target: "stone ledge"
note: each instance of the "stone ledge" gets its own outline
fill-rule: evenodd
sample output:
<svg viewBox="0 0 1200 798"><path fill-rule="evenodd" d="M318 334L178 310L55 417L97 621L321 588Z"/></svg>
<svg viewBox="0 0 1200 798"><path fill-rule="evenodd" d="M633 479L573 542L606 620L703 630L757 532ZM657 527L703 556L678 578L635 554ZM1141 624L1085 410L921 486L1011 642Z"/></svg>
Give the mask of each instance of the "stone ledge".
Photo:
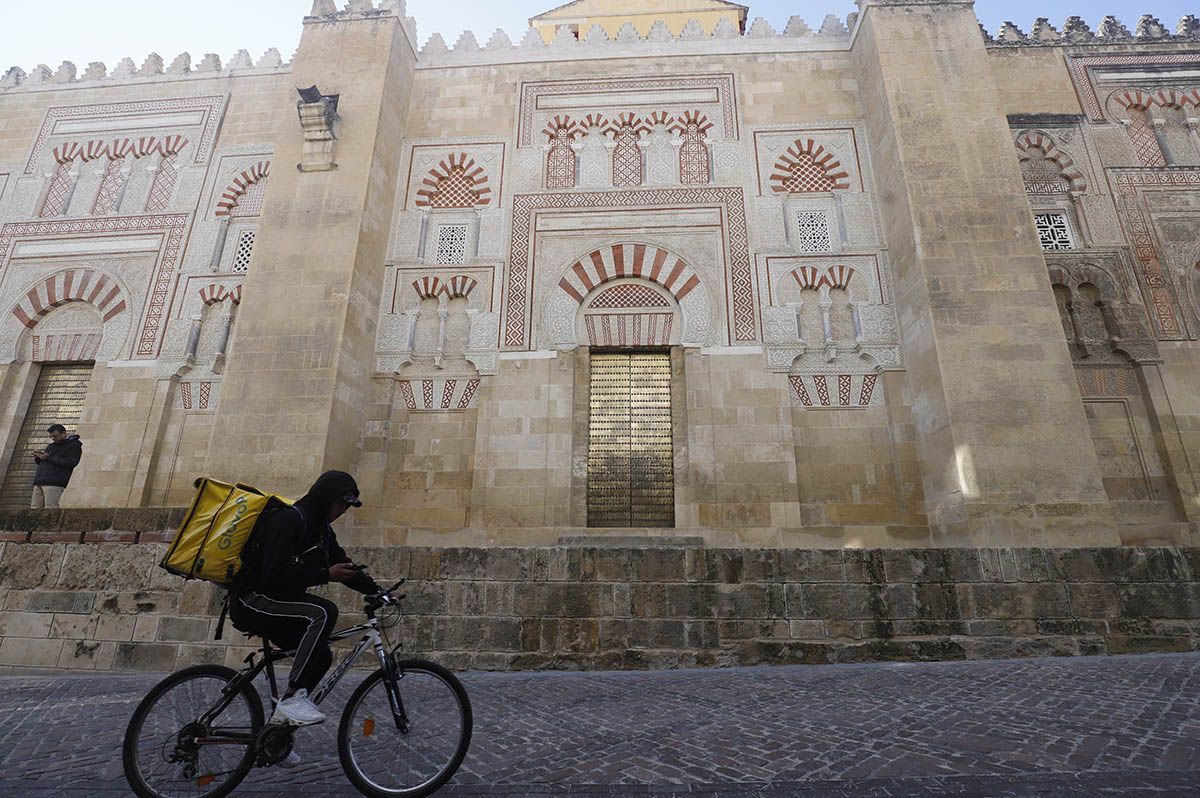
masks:
<svg viewBox="0 0 1200 798"><path fill-rule="evenodd" d="M187 508L64 508L56 510L39 510L25 509L0 511L0 542L29 543L128 543L170 541L182 522Z"/></svg>
<svg viewBox="0 0 1200 798"><path fill-rule="evenodd" d="M407 649L459 668L494 670L685 667L1110 654L1200 650L1200 549L766 550L762 549L557 547L524 549L353 548L350 553L381 581L409 578L400 631ZM227 627L226 640L212 641L222 591L204 582L183 582L158 568L165 543L0 543L0 667L157 671L205 661L238 665L251 642ZM93 536L121 527L142 537L181 510L90 516ZM362 610L357 596L341 588L319 590L338 603L347 624Z"/></svg>

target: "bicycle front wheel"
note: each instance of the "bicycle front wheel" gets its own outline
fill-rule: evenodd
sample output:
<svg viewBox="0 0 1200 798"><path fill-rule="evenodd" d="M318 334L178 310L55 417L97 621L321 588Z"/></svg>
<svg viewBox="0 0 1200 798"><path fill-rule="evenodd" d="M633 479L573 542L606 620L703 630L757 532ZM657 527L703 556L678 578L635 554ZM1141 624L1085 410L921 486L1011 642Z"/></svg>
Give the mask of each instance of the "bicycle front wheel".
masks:
<svg viewBox="0 0 1200 798"><path fill-rule="evenodd" d="M234 790L253 767L255 759L254 739L265 723L260 697L248 683L227 695L227 684L238 675L231 669L218 666L196 666L173 674L153 688L136 709L127 728L123 745L123 766L129 785L140 798L222 798Z"/></svg>
<svg viewBox="0 0 1200 798"><path fill-rule="evenodd" d="M362 793L373 798L422 798L440 789L457 771L468 751L472 730L472 711L466 691L454 674L434 663L417 660L407 660L396 663L394 682L405 718L404 724L397 724L389 694L389 681L384 669L374 672L353 693L342 716L338 737L340 759L349 779Z"/></svg>

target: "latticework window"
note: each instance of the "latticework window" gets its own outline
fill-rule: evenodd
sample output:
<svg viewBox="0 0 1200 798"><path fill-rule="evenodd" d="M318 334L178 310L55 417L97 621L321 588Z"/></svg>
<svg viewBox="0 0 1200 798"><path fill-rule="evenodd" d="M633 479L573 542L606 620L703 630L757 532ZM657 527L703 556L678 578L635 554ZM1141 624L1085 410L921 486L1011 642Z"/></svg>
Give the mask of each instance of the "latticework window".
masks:
<svg viewBox="0 0 1200 798"><path fill-rule="evenodd" d="M1148 167L1161 167L1166 165L1165 159L1151 123L1148 112L1144 109L1136 107L1128 108L1129 120L1128 129L1131 142L1133 146L1136 158L1140 165Z"/></svg>
<svg viewBox="0 0 1200 798"><path fill-rule="evenodd" d="M1040 211L1034 213L1035 224L1043 250L1048 251L1069 250L1075 248L1072 232L1066 214L1060 211Z"/></svg>
<svg viewBox="0 0 1200 798"><path fill-rule="evenodd" d="M802 210L796 213L797 225L797 239L800 251L806 253L828 253L832 251L832 238L828 216L824 211Z"/></svg>
<svg viewBox="0 0 1200 798"><path fill-rule="evenodd" d="M825 168L816 162L810 154L804 153L799 156L796 162L789 167L788 176L782 184L788 193L795 193L831 192L836 188L836 181L830 178Z"/></svg>
<svg viewBox="0 0 1200 798"><path fill-rule="evenodd" d="M74 185L74 179L71 174L71 163L59 163L52 178L48 192L39 214L40 218L47 218L65 215Z"/></svg>
<svg viewBox="0 0 1200 798"><path fill-rule="evenodd" d="M439 228L436 255L436 263L440 265L456 265L465 263L468 232L467 225L446 225Z"/></svg>
<svg viewBox="0 0 1200 798"><path fill-rule="evenodd" d="M642 149L639 144L640 137L638 131L630 126L624 126L616 133L614 140L616 144L613 154L613 186L641 186L644 178Z"/></svg>
<svg viewBox="0 0 1200 798"><path fill-rule="evenodd" d="M711 176L710 153L703 134L696 123L689 123L681 135L683 142L679 152L681 184L706 184L710 182Z"/></svg>
<svg viewBox="0 0 1200 798"><path fill-rule="evenodd" d="M243 232L239 235L237 247L235 251L231 268L233 272L244 273L248 271L252 256L256 235L256 231L248 230Z"/></svg>
<svg viewBox="0 0 1200 798"><path fill-rule="evenodd" d="M438 181L436 191L429 202L432 207L442 209L471 208L475 206L477 201L477 195L474 190L474 183L466 174L465 170L461 167L454 167L448 176Z"/></svg>
<svg viewBox="0 0 1200 798"><path fill-rule="evenodd" d="M168 208L173 197L177 181L176 154L168 154L162 158L150 190L146 208L146 212L161 212Z"/></svg>
<svg viewBox="0 0 1200 798"><path fill-rule="evenodd" d="M1033 150L1030 158L1021 161L1021 170L1027 193L1037 195L1053 195L1067 193L1070 188L1069 182L1063 177L1061 167L1056 163L1046 158L1044 153L1038 150Z"/></svg>
<svg viewBox="0 0 1200 798"><path fill-rule="evenodd" d="M126 179L122 171L126 162L124 158L120 158L108 161L97 197L92 210L93 215L104 215L113 213L118 210Z"/></svg>
<svg viewBox="0 0 1200 798"><path fill-rule="evenodd" d="M551 145L547 162L547 188L554 189L565 189L574 188L576 184L576 173L577 167L576 156L571 146L570 133L565 127L556 131L555 138Z"/></svg>

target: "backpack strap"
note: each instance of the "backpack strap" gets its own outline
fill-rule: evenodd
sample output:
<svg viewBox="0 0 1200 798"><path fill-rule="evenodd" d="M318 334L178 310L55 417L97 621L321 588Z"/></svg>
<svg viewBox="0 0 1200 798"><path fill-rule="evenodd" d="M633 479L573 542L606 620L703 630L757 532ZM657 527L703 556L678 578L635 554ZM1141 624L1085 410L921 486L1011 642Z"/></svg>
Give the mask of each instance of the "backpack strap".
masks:
<svg viewBox="0 0 1200 798"><path fill-rule="evenodd" d="M227 591L222 603L221 611L215 633L215 640L221 640L222 638L223 630L229 607L231 593Z"/></svg>

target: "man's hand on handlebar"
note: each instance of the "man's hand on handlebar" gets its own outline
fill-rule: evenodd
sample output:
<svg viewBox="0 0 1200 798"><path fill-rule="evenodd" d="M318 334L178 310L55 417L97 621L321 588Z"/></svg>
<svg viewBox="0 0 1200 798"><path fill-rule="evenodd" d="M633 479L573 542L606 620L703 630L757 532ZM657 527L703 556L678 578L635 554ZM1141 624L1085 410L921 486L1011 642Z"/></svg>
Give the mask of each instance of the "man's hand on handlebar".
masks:
<svg viewBox="0 0 1200 798"><path fill-rule="evenodd" d="M387 590L383 590L373 595L368 597L366 602L369 607L373 606L377 608L385 606L396 605L404 598L406 594L392 595L407 581L403 579Z"/></svg>

